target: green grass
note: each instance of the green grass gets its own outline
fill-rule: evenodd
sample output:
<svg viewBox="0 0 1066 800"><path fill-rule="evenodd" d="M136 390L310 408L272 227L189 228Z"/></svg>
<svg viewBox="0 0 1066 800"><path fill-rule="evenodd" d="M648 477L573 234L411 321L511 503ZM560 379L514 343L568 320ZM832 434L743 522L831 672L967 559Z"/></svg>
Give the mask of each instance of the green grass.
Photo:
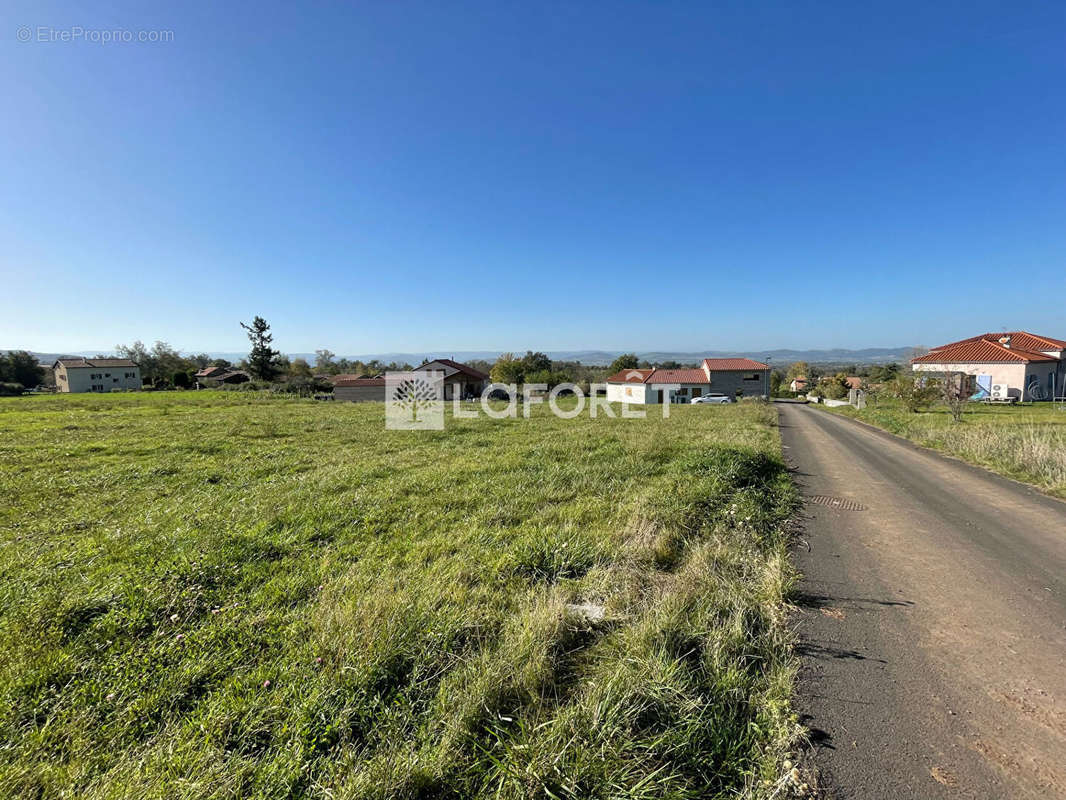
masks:
<svg viewBox="0 0 1066 800"><path fill-rule="evenodd" d="M895 400L880 400L860 411L848 406L826 409L856 418L918 443L1038 487L1055 496L1066 498L1066 411L1056 404L1044 403L1013 406L973 403L968 405L962 422L954 423L946 408L940 407L917 413L908 412Z"/></svg>
<svg viewBox="0 0 1066 800"><path fill-rule="evenodd" d="M794 668L782 609L791 578L782 530L796 497L782 465L773 409L762 405L676 407L670 420L555 419L540 405L529 420L450 420L445 432L385 432L382 406L323 403L235 393L24 397L0 401L0 782L10 798L692 798L764 793L798 730L788 705Z"/></svg>

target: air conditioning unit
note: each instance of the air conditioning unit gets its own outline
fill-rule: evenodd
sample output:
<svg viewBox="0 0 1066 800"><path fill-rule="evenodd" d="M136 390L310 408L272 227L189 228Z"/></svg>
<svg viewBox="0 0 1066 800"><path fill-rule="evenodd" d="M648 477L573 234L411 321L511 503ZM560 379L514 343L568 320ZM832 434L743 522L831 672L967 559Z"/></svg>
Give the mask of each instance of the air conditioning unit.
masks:
<svg viewBox="0 0 1066 800"><path fill-rule="evenodd" d="M993 399L1006 399L1008 396L1008 387L1006 384L994 383L991 386L990 394Z"/></svg>

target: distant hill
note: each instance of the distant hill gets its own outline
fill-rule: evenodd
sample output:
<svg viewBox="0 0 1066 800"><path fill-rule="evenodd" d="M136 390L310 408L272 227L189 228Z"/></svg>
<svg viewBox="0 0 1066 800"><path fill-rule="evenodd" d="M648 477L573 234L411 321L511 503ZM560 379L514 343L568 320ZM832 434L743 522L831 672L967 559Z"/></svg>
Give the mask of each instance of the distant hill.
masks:
<svg viewBox="0 0 1066 800"><path fill-rule="evenodd" d="M907 361L913 347L806 350L785 349L733 351L639 351L638 358L654 363L669 361L692 363L707 358L746 356L760 360L770 358L775 366L800 361L819 364L871 364ZM493 362L502 351L460 351L438 350L439 351L373 353L344 356L350 360L368 361L376 359L385 363L408 363L416 365L430 359L444 357L462 361L484 360ZM564 351L546 351L550 358L560 361L576 361L593 366L606 366L624 351L610 350L568 350ZM84 350L59 353L33 352L41 362L50 364L62 356L90 356L111 352L107 350ZM247 356L247 352L209 352L211 358L223 358L235 362ZM314 364L315 353L287 353L290 358L303 358Z"/></svg>

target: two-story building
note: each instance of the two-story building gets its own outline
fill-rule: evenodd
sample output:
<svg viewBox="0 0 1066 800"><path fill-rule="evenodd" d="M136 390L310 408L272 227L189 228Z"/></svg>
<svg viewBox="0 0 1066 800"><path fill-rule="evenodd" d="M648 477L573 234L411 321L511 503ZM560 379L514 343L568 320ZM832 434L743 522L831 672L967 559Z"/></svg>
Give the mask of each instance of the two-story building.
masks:
<svg viewBox="0 0 1066 800"><path fill-rule="evenodd" d="M114 390L140 389L142 384L140 369L132 360L120 358L59 358L53 365L57 392L108 392Z"/></svg>

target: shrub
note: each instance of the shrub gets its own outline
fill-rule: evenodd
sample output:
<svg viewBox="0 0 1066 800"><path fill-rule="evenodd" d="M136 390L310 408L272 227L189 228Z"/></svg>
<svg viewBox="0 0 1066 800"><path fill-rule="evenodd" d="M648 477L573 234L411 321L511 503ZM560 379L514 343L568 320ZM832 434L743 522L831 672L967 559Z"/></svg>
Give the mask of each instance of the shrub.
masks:
<svg viewBox="0 0 1066 800"><path fill-rule="evenodd" d="M8 382L0 383L0 396L17 396L21 395L25 392L25 388L21 383Z"/></svg>

